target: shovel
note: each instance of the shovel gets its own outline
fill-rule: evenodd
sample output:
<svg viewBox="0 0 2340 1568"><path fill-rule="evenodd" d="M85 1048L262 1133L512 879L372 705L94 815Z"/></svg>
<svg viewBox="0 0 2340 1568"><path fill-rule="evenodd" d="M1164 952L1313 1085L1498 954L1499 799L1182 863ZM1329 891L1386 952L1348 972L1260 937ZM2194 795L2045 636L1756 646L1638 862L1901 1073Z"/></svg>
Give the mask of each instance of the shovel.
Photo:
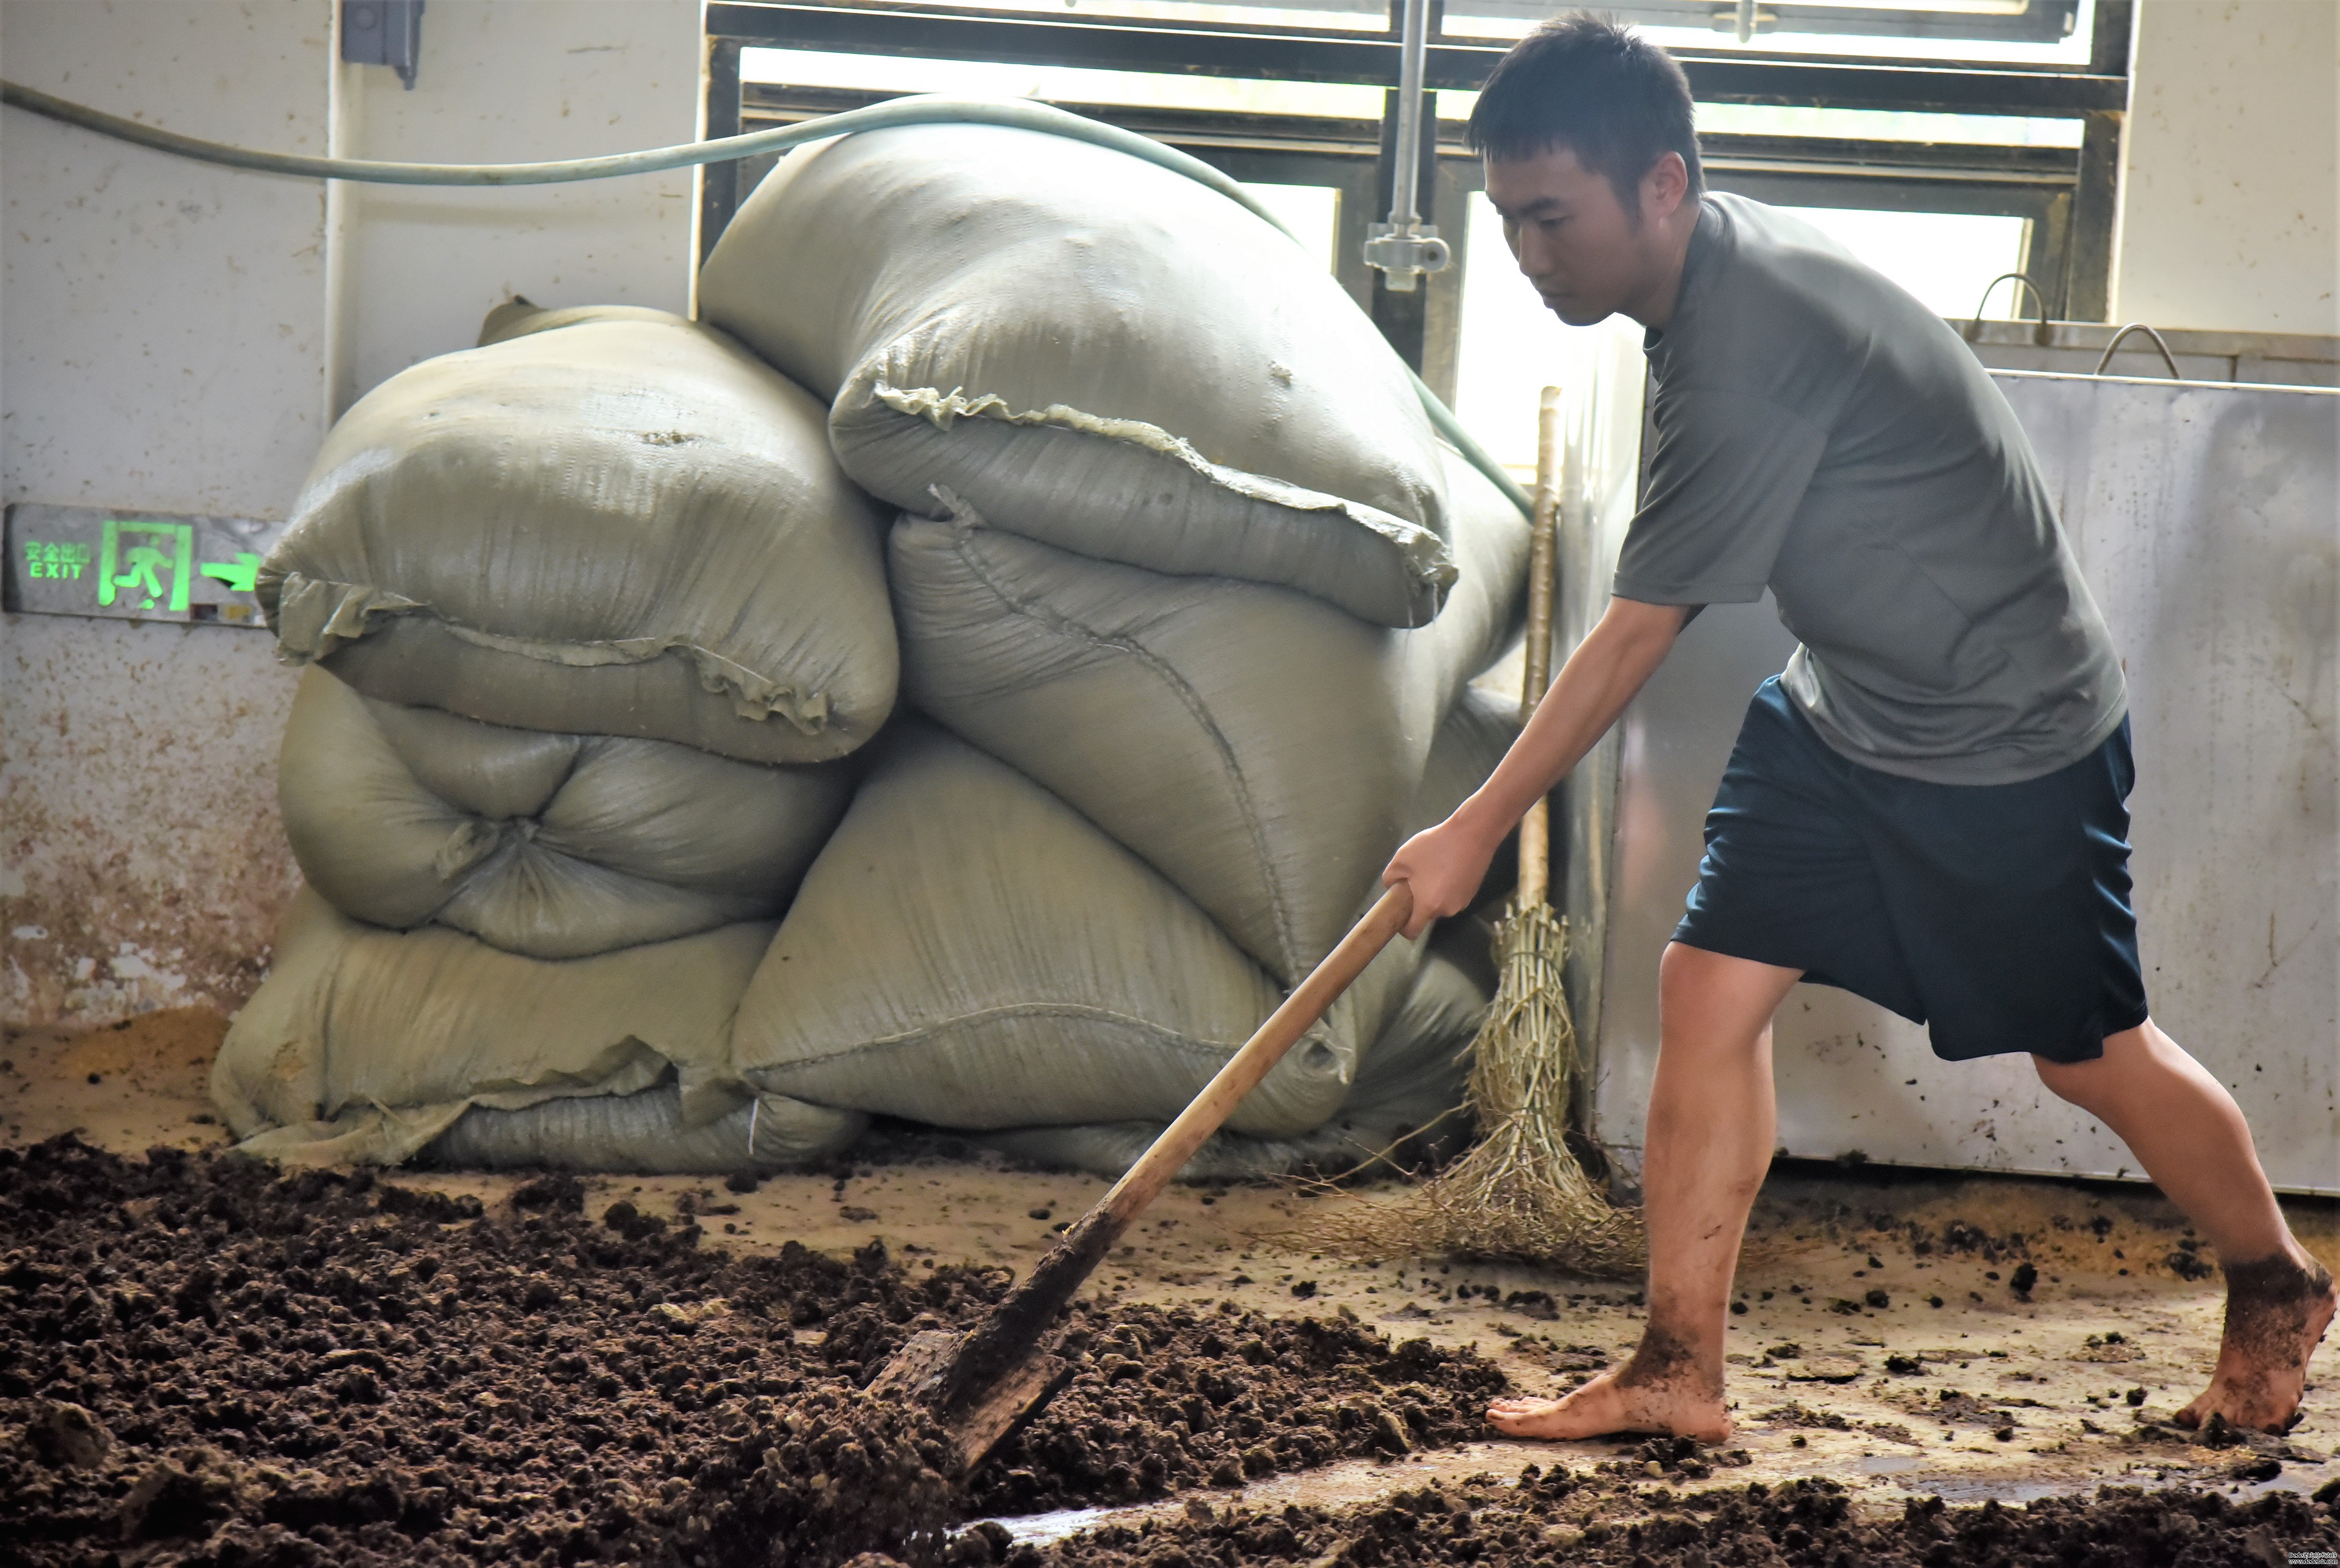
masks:
<svg viewBox="0 0 2340 1568"><path fill-rule="evenodd" d="M1301 983L1097 1205L1070 1227L1038 1265L969 1331L929 1330L912 1336L868 1385L868 1392L926 1404L947 1431L959 1476L970 1474L996 1446L1039 1413L1074 1376L1072 1363L1043 1347L1058 1315L1151 1200L1402 928L1413 911L1411 889L1403 882L1391 886L1341 942Z"/></svg>

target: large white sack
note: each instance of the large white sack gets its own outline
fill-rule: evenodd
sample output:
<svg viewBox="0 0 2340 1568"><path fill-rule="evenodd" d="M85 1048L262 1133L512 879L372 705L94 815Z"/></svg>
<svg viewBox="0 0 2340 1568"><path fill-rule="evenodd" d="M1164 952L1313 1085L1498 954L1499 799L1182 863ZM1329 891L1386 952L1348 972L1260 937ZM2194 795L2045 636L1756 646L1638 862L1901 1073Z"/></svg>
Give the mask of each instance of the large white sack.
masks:
<svg viewBox="0 0 2340 1568"><path fill-rule="evenodd" d="M1314 1129L1282 1136L1260 1136L1225 1130L1215 1134L1179 1173L1179 1179L1195 1181L1271 1176L1305 1171L1343 1173L1380 1158L1407 1168L1439 1163L1462 1151L1473 1128L1463 1105L1471 1047L1495 981L1492 962L1463 962L1426 948L1402 1006L1362 1055L1349 1095L1333 1117ZM1489 777L1520 731L1518 700L1476 684L1465 690L1441 728L1406 827L1408 834L1441 819ZM1167 1126L1165 1120L1120 1120L1084 1125L1017 1127L992 1134L982 1141L1012 1156L1118 1178ZM1500 856L1479 896L1482 905L1516 873ZM1443 924L1433 932L1433 946L1445 944L1454 933Z"/></svg>
<svg viewBox="0 0 2340 1568"><path fill-rule="evenodd" d="M1333 1117L1311 1132L1270 1138L1222 1130L1211 1136L1177 1175L1189 1181L1244 1179L1310 1171L1331 1175L1433 1165L1462 1150L1472 1127L1463 1103L1469 1047L1483 1017L1487 996L1461 968L1435 955L1424 959L1403 1006L1364 1055L1350 1096ZM988 1135L983 1143L1021 1158L1119 1178L1160 1136L1167 1122L1127 1121L1072 1126L1028 1127Z"/></svg>
<svg viewBox="0 0 2340 1568"><path fill-rule="evenodd" d="M961 515L947 521L904 517L890 535L889 571L903 643L904 693L923 711L1047 787L1162 872L1282 981L1294 984L1339 940L1405 833L1435 735L1465 685L1515 634L1528 535L1520 515L1489 482L1455 458L1449 463L1459 576L1440 618L1413 631L1372 626L1302 593L1217 577L1171 577L1070 553Z"/></svg>
<svg viewBox="0 0 2340 1568"><path fill-rule="evenodd" d="M732 1014L775 927L750 922L592 958L555 962L518 957L443 927L398 933L352 921L304 887L279 925L269 978L235 1017L213 1067L212 1096L245 1150L292 1162L397 1164L432 1142L474 1107L512 1113L563 1097L626 1097L672 1087L683 1132L702 1128L748 1107L750 1093L729 1072L728 1040ZM794 1157L808 1157L850 1142L864 1117L767 1098L758 1119L778 1117ZM558 1163L611 1169L668 1168L659 1140L675 1130L653 1116L636 1126L632 1143L573 1148ZM759 1156L779 1147L759 1137Z"/></svg>
<svg viewBox="0 0 2340 1568"><path fill-rule="evenodd" d="M635 309L491 320L494 342L418 363L370 392L329 432L283 536L258 572L257 590L287 660L319 660L368 695L519 728L664 739L761 762L815 762L845 755L874 734L891 709L898 664L879 560L881 515L845 478L828 450L822 406L719 332Z"/></svg>
<svg viewBox="0 0 2340 1568"><path fill-rule="evenodd" d="M469 932L507 951L544 958L576 958L778 915L850 796L849 763L793 768L743 762L669 742L518 729L363 697L322 669L312 667L299 683L279 759L278 798L288 837L308 884L345 914L374 925L405 929L431 921Z"/></svg>
<svg viewBox="0 0 2340 1568"><path fill-rule="evenodd" d="M732 1039L739 1075L765 1092L964 1129L1173 1116L1282 1001L1282 990L1175 888L1071 808L1016 771L934 727L907 721L889 733L838 831L815 862L742 1002ZM1286 1135L1319 1126L1347 1097L1359 1051L1402 1001L1419 958L1419 943L1395 942L1236 1110L1228 1125L1244 1133Z"/></svg>
<svg viewBox="0 0 2340 1568"><path fill-rule="evenodd" d="M1416 626L1434 616L1452 575L1438 442L1403 362L1312 252L1201 183L1126 154L1043 133L992 125L896 127L811 144L783 158L735 217L699 274L700 313L820 395L833 398L830 430L840 461L863 486L906 509L937 515L937 486L1007 528L1067 550L1175 574L1208 573L1296 588L1380 625Z"/></svg>
<svg viewBox="0 0 2340 1568"><path fill-rule="evenodd" d="M1476 682L1463 688L1443 720L1423 765L1419 789L1404 818L1403 834L1408 837L1443 819L1487 780L1520 734L1522 726L1518 699ZM1492 876L1503 868L1500 852Z"/></svg>

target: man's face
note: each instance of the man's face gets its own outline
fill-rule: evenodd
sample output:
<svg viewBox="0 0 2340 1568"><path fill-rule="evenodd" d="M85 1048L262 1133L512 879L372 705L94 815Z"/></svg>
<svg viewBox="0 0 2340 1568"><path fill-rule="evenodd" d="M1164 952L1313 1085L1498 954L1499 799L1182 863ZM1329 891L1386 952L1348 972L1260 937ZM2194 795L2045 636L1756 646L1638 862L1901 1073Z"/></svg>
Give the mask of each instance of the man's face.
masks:
<svg viewBox="0 0 2340 1568"><path fill-rule="evenodd" d="M1518 161L1488 161L1485 169L1487 195L1502 219L1505 235L1523 275L1534 285L1547 307L1570 325L1592 325L1647 295L1655 270L1662 269L1660 225L1627 210L1606 178L1582 166L1571 148L1561 147Z"/></svg>

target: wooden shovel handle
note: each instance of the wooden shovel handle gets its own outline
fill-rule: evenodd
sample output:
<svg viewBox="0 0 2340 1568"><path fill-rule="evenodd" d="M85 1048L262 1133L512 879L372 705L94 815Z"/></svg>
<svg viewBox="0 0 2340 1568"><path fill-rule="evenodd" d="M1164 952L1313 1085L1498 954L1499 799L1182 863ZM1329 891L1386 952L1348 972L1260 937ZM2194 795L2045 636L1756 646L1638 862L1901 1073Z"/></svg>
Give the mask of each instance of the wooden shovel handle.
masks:
<svg viewBox="0 0 2340 1568"><path fill-rule="evenodd" d="M1146 1206L1401 929L1413 911L1411 888L1402 881L1389 888L1362 919L1288 997L1096 1206L1069 1228L1056 1245L968 1336L930 1394L945 1413L968 1405L1027 1357L1056 1316Z"/></svg>
<svg viewBox="0 0 2340 1568"><path fill-rule="evenodd" d="M1115 1238L1156 1195L1307 1030L1313 1027L1403 926L1413 908L1410 886L1402 882L1390 887L1354 928L1279 1007L1081 1223L1110 1216Z"/></svg>

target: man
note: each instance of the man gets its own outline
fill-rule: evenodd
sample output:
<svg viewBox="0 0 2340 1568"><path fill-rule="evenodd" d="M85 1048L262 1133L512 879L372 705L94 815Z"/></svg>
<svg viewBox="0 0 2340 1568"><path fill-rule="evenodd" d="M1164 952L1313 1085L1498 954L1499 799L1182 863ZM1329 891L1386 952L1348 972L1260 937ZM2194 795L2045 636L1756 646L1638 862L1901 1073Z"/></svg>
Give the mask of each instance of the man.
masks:
<svg viewBox="0 0 2340 1568"><path fill-rule="evenodd" d="M2336 1305L2333 1278L2289 1234L2234 1100L2147 1017L2130 908L2125 799L2131 781L2124 676L2010 408L1958 337L1914 300L1810 227L1751 201L1704 194L1686 80L1669 56L1611 23L1580 15L1542 25L1500 63L1472 116L1471 134L1522 271L1562 321L1584 326L1620 312L1645 326L1655 433L1646 500L1622 546L1609 610L1571 657L1499 769L1451 819L1404 844L1383 876L1412 884L1414 928L1464 907L1509 829L1614 723L1700 605L1757 600L1768 586L1802 647L1755 696L1708 820L1700 878L1661 965L1661 1050L1650 1101L1642 1175L1651 1252L1647 1326L1632 1357L1563 1398L1498 1401L1490 1416L1512 1434L1563 1438L1641 1430L1718 1441L1730 1432L1723 1385L1725 1315L1744 1224L1775 1146L1770 1018L1799 979L1839 985L1922 1023L1945 1060L2028 1051L2048 1088L2101 1118L2215 1246L2229 1284L2224 1337L2212 1383L2176 1419L2282 1431L2298 1408L2307 1361Z"/></svg>

